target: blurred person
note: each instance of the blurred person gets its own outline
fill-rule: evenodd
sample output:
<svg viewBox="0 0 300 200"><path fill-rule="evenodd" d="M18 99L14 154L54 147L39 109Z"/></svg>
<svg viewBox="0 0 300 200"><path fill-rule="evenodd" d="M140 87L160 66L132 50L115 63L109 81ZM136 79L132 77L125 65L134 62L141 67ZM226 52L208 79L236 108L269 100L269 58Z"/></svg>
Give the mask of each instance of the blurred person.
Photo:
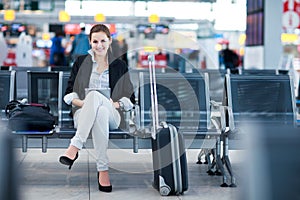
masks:
<svg viewBox="0 0 300 200"><path fill-rule="evenodd" d="M116 58L120 58L122 54L121 51L121 49L119 45L118 40L113 38L112 41L111 47L113 54Z"/></svg>
<svg viewBox="0 0 300 200"><path fill-rule="evenodd" d="M1 52L0 57L0 64L3 65L3 63L6 58L8 53L8 49L7 44L3 35L3 32L0 32L0 48Z"/></svg>
<svg viewBox="0 0 300 200"><path fill-rule="evenodd" d="M44 67L46 66L46 56L44 50L39 48L38 46L37 48L36 42L33 42L32 59L33 57L33 66Z"/></svg>
<svg viewBox="0 0 300 200"><path fill-rule="evenodd" d="M67 41L66 44L65 49L65 53L67 66L68 66L72 65L73 61L71 53L72 49L72 44L75 38L75 36L70 36Z"/></svg>
<svg viewBox="0 0 300 200"><path fill-rule="evenodd" d="M97 168L97 177L99 190L105 192L112 192L112 187L109 176L109 170L107 152L109 136L109 130L115 129L119 127L121 119L119 111L123 109L130 110L135 102L133 87L128 72L128 67L121 59L114 59L111 49L112 39L108 27L102 24L98 24L93 26L90 32L89 37L91 48L86 55L79 56L74 63L72 69L64 99L67 104L72 104L72 110L74 122L74 127L77 129L75 135L71 140L70 144L64 155L59 158L60 163L67 165L71 168L74 162L78 157L78 152L82 149L91 131L95 152L95 156ZM109 87L111 92L111 98L109 99L97 91L85 92L86 88L98 88L101 87Z"/></svg>
<svg viewBox="0 0 300 200"><path fill-rule="evenodd" d="M32 38L30 35L26 35L26 33L24 32L22 32L19 37L18 40L18 44L17 42L15 50L16 54L16 62L17 66L21 66L23 67L28 66L32 66L33 62L32 61L32 51L33 49Z"/></svg>
<svg viewBox="0 0 300 200"><path fill-rule="evenodd" d="M220 53L221 60L219 61L222 61L225 66L225 69L233 69L239 66L239 57L233 50L229 49L229 44L226 44L225 50L224 48Z"/></svg>
<svg viewBox="0 0 300 200"><path fill-rule="evenodd" d="M51 39L52 43L50 50L50 57L49 64L52 66L66 66L65 49L65 45L64 34L61 32L56 32L54 37Z"/></svg>
<svg viewBox="0 0 300 200"><path fill-rule="evenodd" d="M120 37L118 38L118 42L120 50L120 57L128 66L128 56L127 58L128 45L125 39L126 38Z"/></svg>
<svg viewBox="0 0 300 200"><path fill-rule="evenodd" d="M87 54L89 49L90 49L90 45L88 37L85 32L85 25L83 24L81 24L81 29L80 33L76 35L72 43L72 51L71 49L72 60L75 61L78 56Z"/></svg>

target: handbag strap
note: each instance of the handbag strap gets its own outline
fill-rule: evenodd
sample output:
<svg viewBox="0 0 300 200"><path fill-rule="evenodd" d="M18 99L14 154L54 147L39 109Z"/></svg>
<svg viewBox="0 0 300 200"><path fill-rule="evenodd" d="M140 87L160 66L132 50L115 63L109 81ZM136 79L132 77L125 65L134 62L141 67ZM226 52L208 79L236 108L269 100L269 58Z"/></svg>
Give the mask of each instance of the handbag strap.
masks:
<svg viewBox="0 0 300 200"><path fill-rule="evenodd" d="M20 101L14 100L12 100L6 105L5 110L5 114L8 119L10 116L10 114L13 110L20 109L20 105L21 105Z"/></svg>

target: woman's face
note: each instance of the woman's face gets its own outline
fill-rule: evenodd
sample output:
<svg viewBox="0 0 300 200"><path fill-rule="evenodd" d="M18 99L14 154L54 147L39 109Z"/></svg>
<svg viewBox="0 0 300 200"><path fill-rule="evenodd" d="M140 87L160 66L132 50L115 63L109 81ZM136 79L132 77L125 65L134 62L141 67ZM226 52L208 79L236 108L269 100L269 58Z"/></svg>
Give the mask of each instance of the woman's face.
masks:
<svg viewBox="0 0 300 200"><path fill-rule="evenodd" d="M108 50L111 43L111 38L110 40L104 32L94 32L96 33L92 33L91 38L90 44L94 53L95 53L95 56L106 56Z"/></svg>

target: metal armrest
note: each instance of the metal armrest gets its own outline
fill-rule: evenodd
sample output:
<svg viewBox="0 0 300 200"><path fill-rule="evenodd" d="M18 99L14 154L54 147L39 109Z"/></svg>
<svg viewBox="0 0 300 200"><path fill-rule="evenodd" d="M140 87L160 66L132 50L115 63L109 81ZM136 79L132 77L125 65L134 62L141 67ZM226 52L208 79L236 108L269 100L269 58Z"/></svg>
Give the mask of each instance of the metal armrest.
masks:
<svg viewBox="0 0 300 200"><path fill-rule="evenodd" d="M218 107L222 106L222 102L217 102L213 100L210 100L210 104L214 107L218 108Z"/></svg>
<svg viewBox="0 0 300 200"><path fill-rule="evenodd" d="M221 117L221 126L223 131L226 131L227 125L227 119L229 123L228 126L229 130L234 130L235 128L234 123L233 112L231 107L227 106L222 106L220 107Z"/></svg>
<svg viewBox="0 0 300 200"><path fill-rule="evenodd" d="M151 136L151 131L149 127L141 127L141 121L140 123L141 118L140 113L141 113L139 105L135 105L133 111L132 109L131 116L129 122L129 134L135 137L140 138L150 138Z"/></svg>
<svg viewBox="0 0 300 200"><path fill-rule="evenodd" d="M217 102L213 100L210 101L211 108L212 106L210 119L215 129L216 128L218 130L223 130L223 125L222 120L224 120L222 114L222 104L221 102Z"/></svg>
<svg viewBox="0 0 300 200"><path fill-rule="evenodd" d="M137 117L139 110L138 105L135 105L133 109L130 112L130 117L128 121L129 129L129 134L131 135L135 135L138 125L137 120L138 118Z"/></svg>
<svg viewBox="0 0 300 200"><path fill-rule="evenodd" d="M138 105L134 105L133 109L132 109L129 111L130 115L128 119L128 126L129 134L134 136L137 129L138 129L137 116L138 114L139 116L139 107Z"/></svg>
<svg viewBox="0 0 300 200"><path fill-rule="evenodd" d="M211 121L215 128L222 131L226 131L227 125L226 121L228 120L229 122L229 129L232 130L234 129L233 116L232 108L228 106L224 106L221 102L217 102L213 100L210 101L210 102L214 109L212 109L211 120Z"/></svg>

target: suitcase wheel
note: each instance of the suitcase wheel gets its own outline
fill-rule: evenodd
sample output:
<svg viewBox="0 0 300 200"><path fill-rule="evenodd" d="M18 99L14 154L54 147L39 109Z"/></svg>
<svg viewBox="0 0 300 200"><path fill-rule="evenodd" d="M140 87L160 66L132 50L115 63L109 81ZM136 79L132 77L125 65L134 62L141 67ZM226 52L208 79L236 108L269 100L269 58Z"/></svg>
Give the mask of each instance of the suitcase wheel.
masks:
<svg viewBox="0 0 300 200"><path fill-rule="evenodd" d="M167 186L161 186L160 189L160 194L163 196L168 196L171 191L171 189Z"/></svg>

